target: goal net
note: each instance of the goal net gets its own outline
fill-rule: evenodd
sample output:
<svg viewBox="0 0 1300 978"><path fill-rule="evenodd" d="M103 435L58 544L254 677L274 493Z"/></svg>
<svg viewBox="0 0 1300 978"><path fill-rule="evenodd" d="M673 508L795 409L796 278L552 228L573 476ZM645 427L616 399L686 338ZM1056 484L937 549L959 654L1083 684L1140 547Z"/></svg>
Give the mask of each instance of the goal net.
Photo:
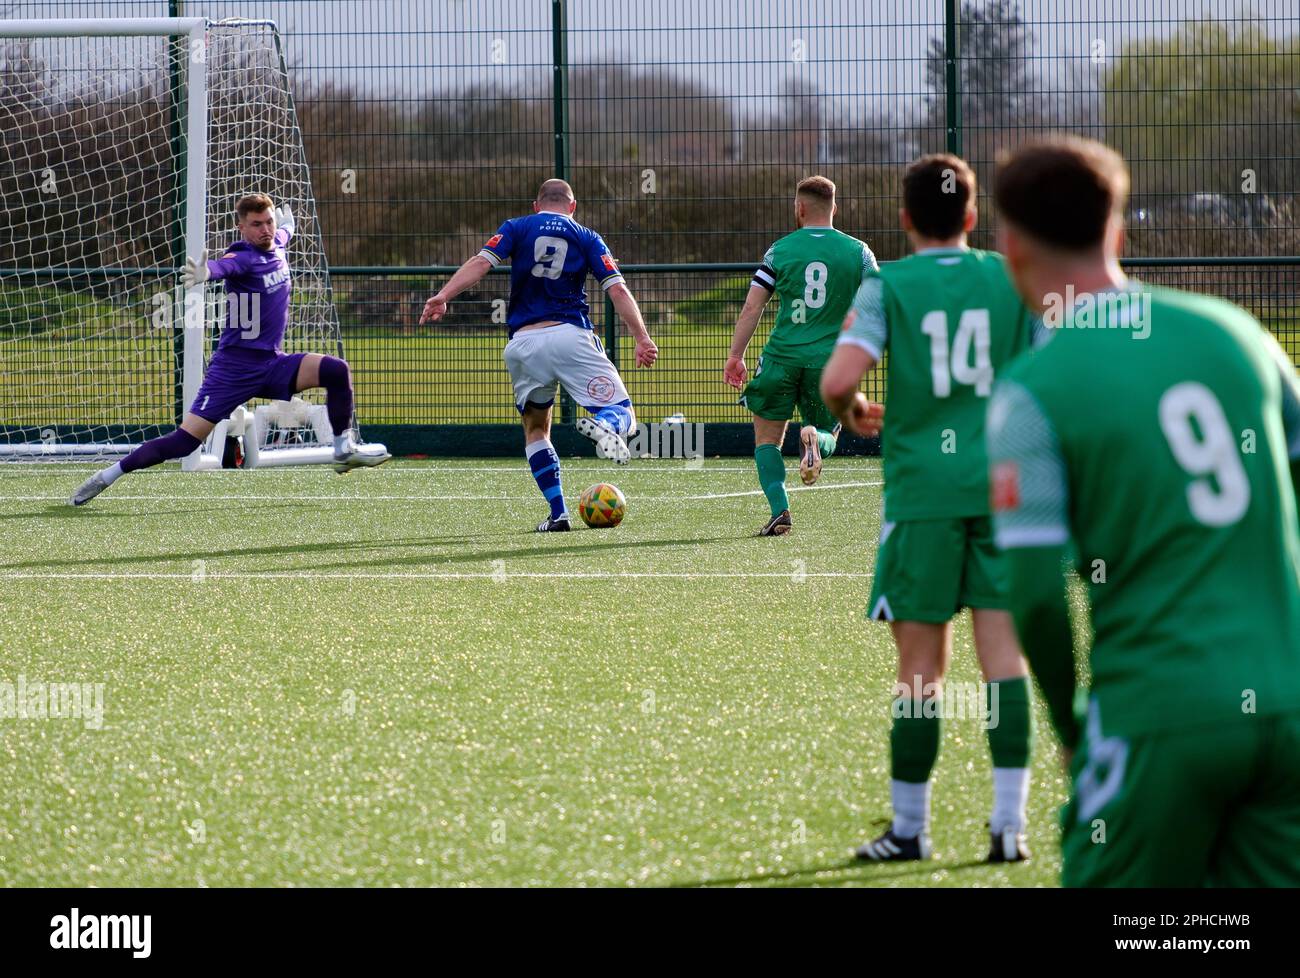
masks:
<svg viewBox="0 0 1300 978"><path fill-rule="evenodd" d="M226 318L226 298L220 283L185 291L180 278L186 256L208 248L215 258L237 238L233 204L245 193L264 192L293 209L297 228L288 250L294 290L284 350L342 355L342 342L305 153L278 33L271 22L186 19L0 21L0 407L0 459L24 461L115 457L177 425L193 397ZM319 416L310 409L315 391L292 410L256 410L253 404L184 463L187 468L220 465L226 435L243 434L248 457L262 464L328 461Z"/></svg>

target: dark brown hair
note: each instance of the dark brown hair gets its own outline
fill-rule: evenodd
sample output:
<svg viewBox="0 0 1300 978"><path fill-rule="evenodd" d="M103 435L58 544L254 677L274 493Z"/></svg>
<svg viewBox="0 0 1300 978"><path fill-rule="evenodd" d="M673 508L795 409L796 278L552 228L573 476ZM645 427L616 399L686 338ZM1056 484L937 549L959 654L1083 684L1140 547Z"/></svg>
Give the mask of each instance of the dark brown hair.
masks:
<svg viewBox="0 0 1300 978"><path fill-rule="evenodd" d="M1122 214L1129 194L1129 174L1121 155L1097 141L1074 136L1060 135L1031 141L1000 157L995 179L994 196L1003 218L1042 243L1067 251L1086 251L1101 245L1109 218Z"/></svg>
<svg viewBox="0 0 1300 978"><path fill-rule="evenodd" d="M243 196L236 203L236 216L241 221L251 213L258 213L275 207L272 198L265 194L256 193Z"/></svg>
<svg viewBox="0 0 1300 978"><path fill-rule="evenodd" d="M976 195L977 184L974 172L966 162L956 155L944 153L922 156L907 167L903 180L903 204L917 232L929 238L942 239L952 238L961 232Z"/></svg>

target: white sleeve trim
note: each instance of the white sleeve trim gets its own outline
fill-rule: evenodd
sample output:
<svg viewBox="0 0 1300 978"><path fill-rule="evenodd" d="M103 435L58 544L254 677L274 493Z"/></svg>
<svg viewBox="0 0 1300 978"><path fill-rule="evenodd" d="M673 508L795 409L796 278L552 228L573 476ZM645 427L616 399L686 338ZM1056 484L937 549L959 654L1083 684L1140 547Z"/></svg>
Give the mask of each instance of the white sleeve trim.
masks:
<svg viewBox="0 0 1300 978"><path fill-rule="evenodd" d="M1052 338L1054 334L1053 330L1045 324L1041 316L1035 316L1031 314L1031 349L1039 349L1046 345Z"/></svg>
<svg viewBox="0 0 1300 978"><path fill-rule="evenodd" d="M1065 545L1068 541L1068 532L1062 527L1012 527L995 530L996 544L1002 549L1013 549Z"/></svg>
<svg viewBox="0 0 1300 978"><path fill-rule="evenodd" d="M481 249L477 256L485 258L493 267L499 266L502 260L486 249Z"/></svg>
<svg viewBox="0 0 1300 978"><path fill-rule="evenodd" d="M626 281L621 274L615 273L602 280L600 284L603 290L607 291L613 286L617 284L622 284Z"/></svg>
<svg viewBox="0 0 1300 978"><path fill-rule="evenodd" d="M847 333L842 333L837 340L836 345L848 345L857 347L863 350L869 354L877 361L882 360L882 352L872 343L864 338Z"/></svg>

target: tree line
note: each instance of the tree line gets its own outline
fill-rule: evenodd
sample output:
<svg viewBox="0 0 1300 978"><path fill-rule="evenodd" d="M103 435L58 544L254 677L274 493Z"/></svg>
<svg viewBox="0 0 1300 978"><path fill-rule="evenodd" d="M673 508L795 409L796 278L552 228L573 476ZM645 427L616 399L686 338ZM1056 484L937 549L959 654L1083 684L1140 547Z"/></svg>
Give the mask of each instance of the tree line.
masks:
<svg viewBox="0 0 1300 978"><path fill-rule="evenodd" d="M1258 24L1189 20L1168 33L1135 39L1098 61L1085 57L1064 68L1040 55L1035 30L1015 0L965 0L961 8L959 77L962 150L987 189L997 152L1043 130L1075 130L1110 141L1129 158L1135 178L1129 253L1168 255L1300 253L1294 188L1300 184L1300 37L1275 37ZM935 34L925 55L925 91L896 98L888 108L819 90L792 71L770 100L731 99L668 68L581 64L570 69L570 174L581 202L580 218L603 232L623 262L755 262L772 240L792 227L789 200L796 180L817 171L841 185L839 226L866 239L883 259L906 252L896 216L901 168L919 153L944 149L948 106L942 37ZM509 86L472 84L409 101L378 101L346 86L295 79L295 97L330 262L335 265L457 264L508 216L526 212L538 182L555 171L549 71ZM93 104L74 114L40 102L42 68L10 44L0 52L0 262L18 258L5 242L57 239L58 229L75 215L90 232L75 243L51 245L48 259L116 262L125 251L166 257L168 243L106 225L110 195L140 206L169 206L165 175L153 170L132 185L98 189L94 181L139 161L166 161L166 94L144 85L125 109L119 92L111 114ZM42 202L36 177L47 168L70 179L72 216Z"/></svg>

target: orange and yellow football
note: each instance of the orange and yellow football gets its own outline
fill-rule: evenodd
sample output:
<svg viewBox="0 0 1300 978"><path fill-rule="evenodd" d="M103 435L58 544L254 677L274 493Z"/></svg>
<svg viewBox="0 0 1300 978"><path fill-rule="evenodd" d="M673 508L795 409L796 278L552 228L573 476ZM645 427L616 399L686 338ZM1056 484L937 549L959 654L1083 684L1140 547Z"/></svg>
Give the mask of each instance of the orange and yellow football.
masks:
<svg viewBox="0 0 1300 978"><path fill-rule="evenodd" d="M626 500L621 491L612 484L600 483L590 487L583 492L580 498L578 508L579 514L586 525L592 528L616 527L623 519L626 513Z"/></svg>

